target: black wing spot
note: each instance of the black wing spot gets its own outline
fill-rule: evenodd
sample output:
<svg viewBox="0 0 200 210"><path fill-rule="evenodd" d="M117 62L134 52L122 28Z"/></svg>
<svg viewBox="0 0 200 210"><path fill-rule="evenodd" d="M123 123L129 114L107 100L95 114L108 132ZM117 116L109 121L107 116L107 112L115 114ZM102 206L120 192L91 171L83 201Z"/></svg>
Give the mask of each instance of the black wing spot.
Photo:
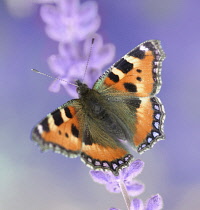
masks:
<svg viewBox="0 0 200 210"><path fill-rule="evenodd" d="M61 131L59 129L58 134L61 135Z"/></svg>
<svg viewBox="0 0 200 210"><path fill-rule="evenodd" d="M135 85L131 83L124 83L124 86L127 91L132 92L137 92L137 88L136 85Z"/></svg>
<svg viewBox="0 0 200 210"><path fill-rule="evenodd" d="M120 70L124 73L128 73L129 71L133 69L133 64L128 62L128 61L123 58L121 59L117 62L115 63L114 67L115 67Z"/></svg>
<svg viewBox="0 0 200 210"><path fill-rule="evenodd" d="M87 128L84 133L84 137L83 140L86 146L87 145L92 145L93 143L92 137L90 133L88 128Z"/></svg>
<svg viewBox="0 0 200 210"><path fill-rule="evenodd" d="M153 51L155 51L155 49L154 45L150 42L146 42L145 44L144 42L144 46L150 50Z"/></svg>
<svg viewBox="0 0 200 210"><path fill-rule="evenodd" d="M142 78L140 77L135 78L139 81L142 81Z"/></svg>
<svg viewBox="0 0 200 210"><path fill-rule="evenodd" d="M65 112L65 113L68 118L72 118L72 115L69 108L67 107L64 108Z"/></svg>
<svg viewBox="0 0 200 210"><path fill-rule="evenodd" d="M55 125L59 126L60 125L64 122L62 117L61 114L60 110L59 109L55 111L51 114L54 120Z"/></svg>
<svg viewBox="0 0 200 210"><path fill-rule="evenodd" d="M145 51L140 50L139 47L135 49L129 53L127 54L129 55L140 59L144 59L145 55Z"/></svg>
<svg viewBox="0 0 200 210"><path fill-rule="evenodd" d="M66 134L65 132L65 137L68 138L69 137L67 132Z"/></svg>
<svg viewBox="0 0 200 210"><path fill-rule="evenodd" d="M92 140L91 136L87 136L89 137L86 137L84 141L85 145L92 145L93 144L93 140Z"/></svg>
<svg viewBox="0 0 200 210"><path fill-rule="evenodd" d="M41 124L44 131L49 132L50 130L49 131L48 117L44 119Z"/></svg>
<svg viewBox="0 0 200 210"><path fill-rule="evenodd" d="M91 141L92 140L88 138L84 140L86 141L84 142L86 146L87 145L92 145L94 143Z"/></svg>
<svg viewBox="0 0 200 210"><path fill-rule="evenodd" d="M74 124L72 124L71 129L73 136L77 137L78 139L79 134L79 130L77 128Z"/></svg>
<svg viewBox="0 0 200 210"><path fill-rule="evenodd" d="M139 69L135 70L139 73L141 73L143 71Z"/></svg>
<svg viewBox="0 0 200 210"><path fill-rule="evenodd" d="M110 79L111 80L116 83L117 82L119 81L119 76L114 74L115 73L111 72L108 74L108 76Z"/></svg>

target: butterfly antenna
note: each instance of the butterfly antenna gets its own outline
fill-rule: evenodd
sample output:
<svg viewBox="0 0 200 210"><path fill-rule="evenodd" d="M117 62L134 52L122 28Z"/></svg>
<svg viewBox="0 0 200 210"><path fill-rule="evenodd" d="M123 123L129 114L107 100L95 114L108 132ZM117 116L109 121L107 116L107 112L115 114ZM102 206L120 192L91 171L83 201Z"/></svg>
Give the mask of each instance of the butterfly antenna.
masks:
<svg viewBox="0 0 200 210"><path fill-rule="evenodd" d="M70 83L67 81L63 79L55 77L49 75L39 71L35 69L30 69L33 71L39 74L46 76L55 80L63 81L66 82L66 83L77 87L77 85L72 83Z"/></svg>
<svg viewBox="0 0 200 210"><path fill-rule="evenodd" d="M86 66L84 73L82 82L84 82L85 77L88 66L91 55L92 49L94 42L94 40L96 39L92 38L90 49L89 54L87 61Z"/></svg>

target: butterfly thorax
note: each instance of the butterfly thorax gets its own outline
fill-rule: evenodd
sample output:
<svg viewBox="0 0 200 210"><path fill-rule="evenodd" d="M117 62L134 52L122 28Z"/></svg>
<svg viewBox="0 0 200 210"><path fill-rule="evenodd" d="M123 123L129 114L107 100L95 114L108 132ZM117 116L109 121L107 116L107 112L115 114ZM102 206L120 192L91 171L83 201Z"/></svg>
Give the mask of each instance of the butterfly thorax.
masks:
<svg viewBox="0 0 200 210"><path fill-rule="evenodd" d="M104 104L105 102L101 96L96 90L92 89L90 89L87 85L83 83L79 80L77 80L76 83L78 85L77 90L78 95L79 93L79 98L82 106L85 111L85 112L89 112L87 114L94 116L92 117L97 117L101 115L102 115L105 110Z"/></svg>

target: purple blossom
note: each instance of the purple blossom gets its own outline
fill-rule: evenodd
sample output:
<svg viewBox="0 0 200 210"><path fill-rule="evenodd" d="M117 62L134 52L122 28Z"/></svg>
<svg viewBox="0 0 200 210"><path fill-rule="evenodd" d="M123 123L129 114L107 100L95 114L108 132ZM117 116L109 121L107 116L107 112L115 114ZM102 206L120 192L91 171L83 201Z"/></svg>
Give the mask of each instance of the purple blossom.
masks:
<svg viewBox="0 0 200 210"><path fill-rule="evenodd" d="M100 18L97 12L98 8L96 2L92 1L87 1L81 5L79 0L59 0L52 4L46 4L41 7L41 16L43 20L46 24L46 32L50 38L56 41L61 42L69 43L83 40L87 38L91 34L95 33L98 29L100 25Z"/></svg>
<svg viewBox="0 0 200 210"><path fill-rule="evenodd" d="M140 194L144 191L144 185L134 179L136 176L140 174L143 169L144 163L140 159L133 161L129 166L120 170L118 176L113 175L111 172L95 171L90 171L90 173L94 181L99 183L101 184L105 184L108 191L116 193L120 193L121 191L121 183L124 183L125 186L127 191L130 196L136 196Z"/></svg>
<svg viewBox="0 0 200 210"><path fill-rule="evenodd" d="M144 203L146 204L143 204L142 200L136 198L131 201L130 210L161 210L163 207L163 202L162 197L158 194L157 194L153 196ZM109 209L112 210L119 210L121 209L111 208Z"/></svg>
<svg viewBox="0 0 200 210"><path fill-rule="evenodd" d="M41 7L41 16L46 25L46 34L52 39L58 42L58 55L51 55L48 60L49 67L56 76L56 77L74 84L77 79L83 80L91 88L94 83L102 73L102 69L113 60L115 53L115 47L111 44L103 44L103 39L100 35L96 33L100 25L100 17L98 14L98 7L96 2L92 1L88 1L82 4L81 5L79 0L61 0L55 1L51 0L49 4L47 4L46 0L40 0L40 2L44 1L44 3ZM55 92L59 92L62 85L69 94L74 97L78 97L75 86L70 85L63 81L56 80L52 82L49 88L50 91ZM91 42L92 38L96 38L92 47L92 51L88 67L86 71L85 78L83 78L84 72L86 68L86 62L88 58L91 47Z"/></svg>
<svg viewBox="0 0 200 210"><path fill-rule="evenodd" d="M71 83L74 83L78 79L82 80L86 66L86 63L91 45L91 37L88 37L83 43L76 46L62 43L59 44L59 54L50 56L48 60L48 63L53 73L58 77L62 79L66 80ZM92 52L89 63L84 80L90 88L91 88L95 81L102 73L102 68L110 63L113 59L115 53L115 49L114 45L110 44L103 45L102 37L98 34L92 35L95 39ZM65 82L56 80L50 86L49 90L53 92L59 92L61 85L62 85L68 93L72 96L77 97L76 89L73 85L69 85Z"/></svg>
<svg viewBox="0 0 200 210"><path fill-rule="evenodd" d="M151 198L146 201L145 210L159 210L163 208L163 202L162 197L158 194L151 197Z"/></svg>

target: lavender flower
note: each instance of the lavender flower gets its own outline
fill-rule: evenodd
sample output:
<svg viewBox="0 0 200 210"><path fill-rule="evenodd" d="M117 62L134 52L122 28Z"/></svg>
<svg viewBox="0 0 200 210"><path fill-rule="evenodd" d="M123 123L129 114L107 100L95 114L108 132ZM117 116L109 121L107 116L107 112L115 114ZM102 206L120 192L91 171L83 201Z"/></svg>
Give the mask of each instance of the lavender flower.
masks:
<svg viewBox="0 0 200 210"><path fill-rule="evenodd" d="M120 193L122 191L121 189L121 185L123 182L125 186L129 195L132 196L136 196L140 194L144 191L144 185L134 179L136 176L140 174L143 169L144 164L145 163L140 160L139 159L134 161L129 165L129 167L124 168L120 171L118 176L113 175L111 172L94 171L90 171L90 173L94 181L99 183L101 184L105 184L108 191L116 193Z"/></svg>
<svg viewBox="0 0 200 210"><path fill-rule="evenodd" d="M80 43L76 46L62 43L59 44L59 54L50 56L48 60L48 63L51 69L56 75L58 77L62 79L66 80L71 83L78 79L83 79L84 72L86 65L86 61L88 57L91 44L91 36L84 41L84 43ZM93 35L95 39L93 46L93 50L90 59L86 74L84 79L88 86L91 87L96 79L102 74L102 68L109 63L110 63L114 56L115 50L114 45L110 44L103 45L103 41L101 36L97 34ZM74 86L69 85L65 82L55 80L50 87L49 90L53 92L59 92L61 85L62 85L70 95L76 97L77 95L76 91Z"/></svg>
<svg viewBox="0 0 200 210"><path fill-rule="evenodd" d="M49 67L56 76L61 79L66 80L71 83L74 83L78 79L82 80L86 66L86 64L91 46L91 42L92 38L96 38L94 44L92 47L92 52L84 80L90 88L94 82L101 74L103 68L112 61L115 53L115 47L111 44L104 45L102 37L96 33L100 25L100 17L98 14L98 10L97 3L93 1L88 1L82 4L81 5L79 0L61 0L55 1L51 0L53 4L44 4L41 8L41 16L46 25L46 34L52 39L59 42L58 49L59 54L50 56L48 60ZM74 86L70 85L63 81L56 80L50 85L49 90L57 93L62 85L68 93L74 97L78 97ZM46 0L39 0L42 1L46 2Z"/></svg>
<svg viewBox="0 0 200 210"><path fill-rule="evenodd" d="M80 5L80 0L59 0L54 2L56 3L52 5L45 4L41 8L41 16L43 20L46 24L46 32L50 38L56 41L61 42L68 43L80 41L85 39L91 34L95 33L98 29L100 25L100 18L97 12L97 6L96 2L92 1L88 1Z"/></svg>
<svg viewBox="0 0 200 210"><path fill-rule="evenodd" d="M144 210L159 210L163 208L163 202L162 197L158 194L153 196L148 200L147 199L146 205L146 209Z"/></svg>
<svg viewBox="0 0 200 210"><path fill-rule="evenodd" d="M153 196L144 203L146 204L143 204L142 200L136 198L131 201L130 210L161 210L163 207L163 202L162 197L158 194ZM110 210L120 210L118 209L114 208L110 208Z"/></svg>
<svg viewBox="0 0 200 210"><path fill-rule="evenodd" d="M108 191L116 193L122 192L125 201L128 209L131 210L161 210L163 206L163 204L162 197L158 194L154 196L147 200L145 204L143 204L142 200L136 198L131 201L130 200L129 196L133 196L134 197L140 195L144 190L144 185L133 179L142 172L145 163L138 159L138 160L133 161L128 167L124 168L120 171L118 176L113 175L111 172L94 171L90 171L90 173L94 181L99 183L101 184L105 184ZM120 209L112 208L109 210L118 210Z"/></svg>

